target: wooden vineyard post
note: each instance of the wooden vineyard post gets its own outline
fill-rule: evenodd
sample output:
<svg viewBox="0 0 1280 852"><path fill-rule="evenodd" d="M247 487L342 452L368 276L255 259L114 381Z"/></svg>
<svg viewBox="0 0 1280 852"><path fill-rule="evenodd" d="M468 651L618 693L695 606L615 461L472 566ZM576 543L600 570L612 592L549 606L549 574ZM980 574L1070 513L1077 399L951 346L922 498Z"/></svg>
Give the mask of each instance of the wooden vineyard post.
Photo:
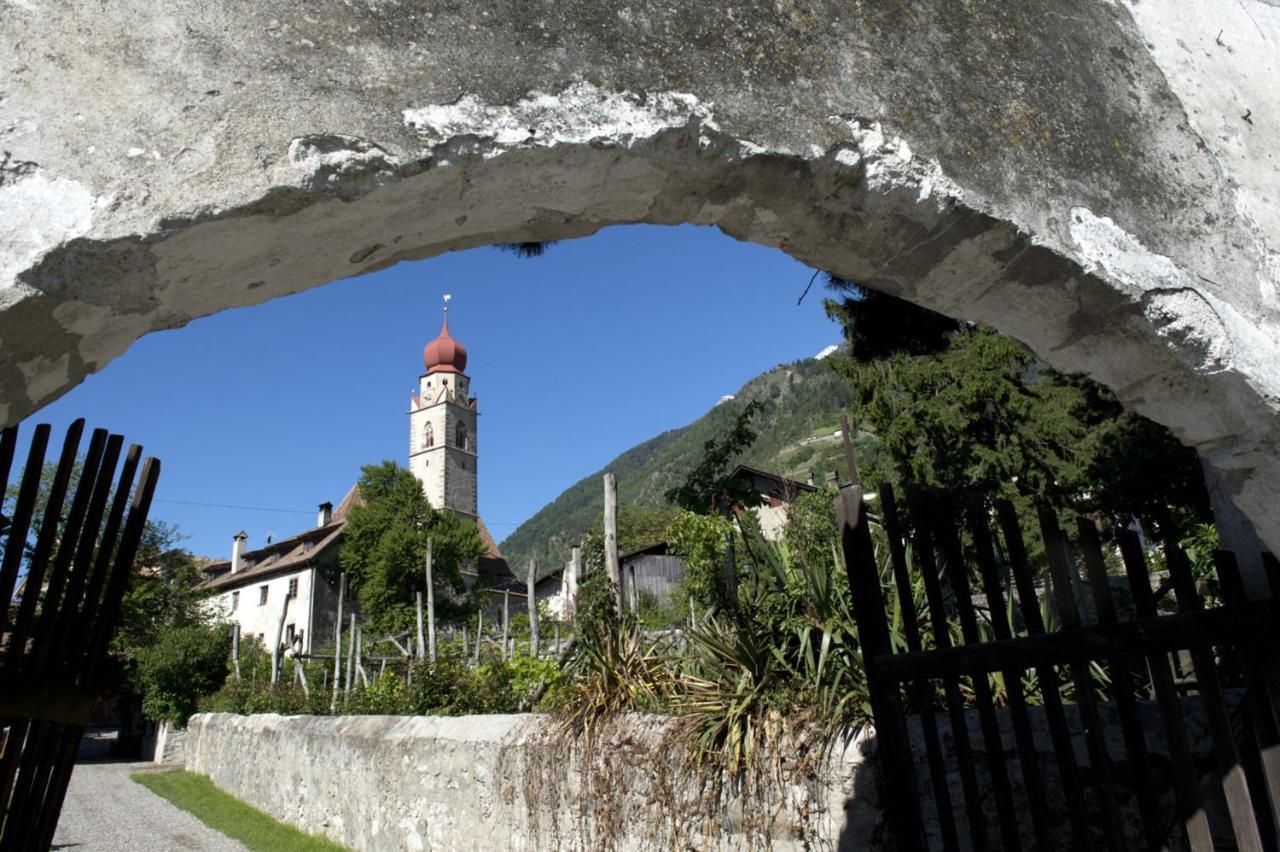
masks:
<svg viewBox="0 0 1280 852"><path fill-rule="evenodd" d="M569 602L569 609L567 613L561 615L571 615L576 611L578 595L580 594L584 575L581 554L581 546L575 546L571 549L570 572L573 583L573 595Z"/></svg>
<svg viewBox="0 0 1280 852"><path fill-rule="evenodd" d="M233 676L236 681L241 680L240 661L240 624L236 622L231 625L232 656Z"/></svg>
<svg viewBox="0 0 1280 852"><path fill-rule="evenodd" d="M356 629L356 617L355 613L351 613L348 641L347 664L346 668L344 690L345 694L349 695L353 684L355 659Z"/></svg>
<svg viewBox="0 0 1280 852"><path fill-rule="evenodd" d="M420 591L415 591L416 636L416 647L412 656L420 660L425 658L426 653L425 642L425 635L423 611L423 593Z"/></svg>
<svg viewBox="0 0 1280 852"><path fill-rule="evenodd" d="M310 698L310 691L304 668L301 660L295 657L294 661L295 673L295 679L301 687L305 697Z"/></svg>
<svg viewBox="0 0 1280 852"><path fill-rule="evenodd" d="M508 641L510 633L510 590L504 590L503 597L502 628L501 638L502 640L502 658L508 658Z"/></svg>
<svg viewBox="0 0 1280 852"><path fill-rule="evenodd" d="M428 536L426 557L424 570L425 576L427 603L427 624L428 656L431 662L435 662L437 655L437 643L435 617L433 574L433 539Z"/></svg>
<svg viewBox="0 0 1280 852"><path fill-rule="evenodd" d="M617 481L614 473L605 473L604 478L604 539L605 561L616 611L620 617L624 610L624 603L622 593L622 583L618 547L618 524Z"/></svg>
<svg viewBox="0 0 1280 852"><path fill-rule="evenodd" d="M478 667L481 657L481 652L483 641L483 609L477 612L477 630L475 638L474 656L475 664Z"/></svg>
<svg viewBox="0 0 1280 852"><path fill-rule="evenodd" d="M364 688L368 688L369 685L367 675L363 666L363 625L358 625L355 629L356 651L356 671Z"/></svg>
<svg viewBox="0 0 1280 852"><path fill-rule="evenodd" d="M530 622L530 645L531 655L536 658L539 656L539 625L535 587L536 583L537 563L536 559L531 559L529 563L526 580L528 609Z"/></svg>
<svg viewBox="0 0 1280 852"><path fill-rule="evenodd" d="M858 628L858 637L866 671L868 692L874 716L879 758L882 763L899 770L885 773L886 788L883 800L900 851L924 850L923 825L912 769L912 755L901 696L897 682L890 678L880 679L876 668L879 658L893 653L880 585L879 574L861 495L856 487L845 486L836 499L836 509L849 586Z"/></svg>
<svg viewBox="0 0 1280 852"><path fill-rule="evenodd" d="M338 697L342 681L342 641L343 607L347 580L347 576L344 572L339 579L337 614L335 625L334 665L333 680L333 688L330 708L330 712L336 712Z"/></svg>
<svg viewBox="0 0 1280 852"><path fill-rule="evenodd" d="M277 621L272 649L270 682L273 686L279 682L281 670L281 645L285 623L289 606L290 597L286 592Z"/></svg>

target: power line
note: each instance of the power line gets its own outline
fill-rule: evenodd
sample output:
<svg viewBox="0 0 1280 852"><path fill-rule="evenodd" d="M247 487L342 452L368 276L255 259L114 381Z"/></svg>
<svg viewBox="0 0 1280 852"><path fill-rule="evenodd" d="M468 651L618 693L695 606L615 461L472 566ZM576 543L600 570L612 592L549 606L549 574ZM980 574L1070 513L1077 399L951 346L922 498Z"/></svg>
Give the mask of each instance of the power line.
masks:
<svg viewBox="0 0 1280 852"><path fill-rule="evenodd" d="M245 511L288 513L308 515L314 514L314 510L300 510L270 507L261 507L179 500L173 499L154 498L153 502L212 508L229 509ZM485 520L486 524L492 526L521 526L515 522L499 522Z"/></svg>
<svg viewBox="0 0 1280 852"><path fill-rule="evenodd" d="M154 498L152 502L177 504L201 507L229 509L248 511L275 512L311 515L315 510L297 510L281 508L245 506L239 505L208 503L170 499Z"/></svg>

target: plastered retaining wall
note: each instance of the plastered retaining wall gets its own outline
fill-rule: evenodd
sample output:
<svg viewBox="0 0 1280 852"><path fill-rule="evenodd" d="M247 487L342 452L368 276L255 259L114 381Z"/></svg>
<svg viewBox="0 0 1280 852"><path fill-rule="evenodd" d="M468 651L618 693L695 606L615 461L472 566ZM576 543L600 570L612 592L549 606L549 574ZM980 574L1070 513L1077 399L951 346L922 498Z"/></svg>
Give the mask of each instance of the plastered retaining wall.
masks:
<svg viewBox="0 0 1280 852"><path fill-rule="evenodd" d="M591 748L556 735L553 721L541 714L457 717L352 716L348 717L200 714L189 721L185 765L236 796L303 830L324 834L356 850L731 849L875 849L882 822L866 740L855 739L820 767L784 773L800 782L772 783L743 795L729 791L720 778L687 770L676 720L653 716L628 716L598 734Z"/></svg>
<svg viewBox="0 0 1280 852"><path fill-rule="evenodd" d="M202 714L189 721L185 752L187 769L207 775L228 792L308 832L322 833L356 850L621 850L678 849L877 850L889 848L877 785L874 737L865 735L837 745L823 762L792 748L744 787L687 766L686 734L675 719L658 716L628 716L599 731L590 745L557 734L554 722L544 714L449 717L354 716L350 717ZM1183 700L1183 713L1215 842L1230 844L1230 826L1200 701ZM1169 782L1171 775L1158 708L1151 702L1138 703L1153 773L1162 781L1158 795L1170 850L1185 850ZM1136 843L1141 829L1131 788L1133 779L1113 704L1101 703L1098 708L1112 764L1111 778L1127 833ZM925 833L932 847L941 844L918 717L909 720ZM1070 849L1067 809L1081 805L1065 798L1055 770L1050 768L1044 782L1057 848ZM965 715L990 828L996 823L979 722L972 710ZM1078 709L1066 707L1078 764L1085 778L1093 776ZM1013 734L1007 713L998 713L1016 803L1027 798L1012 753ZM1042 711L1029 708L1042 768L1053 762L1052 745ZM960 778L953 761L948 776L952 802L964 802ZM945 751L955 754L952 733L943 714L936 718ZM1242 720L1241 694L1231 690L1226 697L1231 717ZM1023 837L1030 841L1029 809L1019 807Z"/></svg>

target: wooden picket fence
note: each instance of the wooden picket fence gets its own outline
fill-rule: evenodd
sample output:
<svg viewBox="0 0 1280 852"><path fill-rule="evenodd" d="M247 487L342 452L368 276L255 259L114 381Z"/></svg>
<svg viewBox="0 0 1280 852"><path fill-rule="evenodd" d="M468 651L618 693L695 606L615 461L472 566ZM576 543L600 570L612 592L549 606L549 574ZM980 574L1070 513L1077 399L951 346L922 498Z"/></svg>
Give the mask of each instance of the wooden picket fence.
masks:
<svg viewBox="0 0 1280 852"><path fill-rule="evenodd" d="M1114 595L1098 530L1086 520L1068 537L1052 510L1038 510L1052 591L1039 589L1013 505L972 495L961 500L925 490L908 490L907 512L900 512L892 487L881 486L876 512L887 538L893 580L882 585L867 512L858 488L846 486L836 502L874 718L886 812L899 849L1210 849L1275 850L1280 809L1280 729L1277 725L1280 565L1266 556L1272 599L1247 601L1234 556L1221 550L1214 557L1223 604L1206 609L1185 552L1166 544L1162 555L1178 611L1160 615L1143 546L1134 531L1119 530L1116 539L1127 583L1126 601ZM913 581L924 584L924 612L915 612ZM1212 753L1212 768L1196 764L1196 745ZM1210 744L1192 734L1208 725Z"/></svg>
<svg viewBox="0 0 1280 852"><path fill-rule="evenodd" d="M0 523L5 545L0 560L0 742L0 849L45 849L50 847L79 745L96 692L94 688L106 655L155 489L161 464L154 458L141 459L141 448L135 444L122 454L123 437L95 429L81 461L78 480L72 485L85 421L77 420L68 430L52 481L42 493L41 478L51 427L36 426L14 500ZM0 487L6 487L17 445L17 427L0 432ZM21 568L27 569L20 601L12 604ZM38 526L33 528L41 497L45 501Z"/></svg>

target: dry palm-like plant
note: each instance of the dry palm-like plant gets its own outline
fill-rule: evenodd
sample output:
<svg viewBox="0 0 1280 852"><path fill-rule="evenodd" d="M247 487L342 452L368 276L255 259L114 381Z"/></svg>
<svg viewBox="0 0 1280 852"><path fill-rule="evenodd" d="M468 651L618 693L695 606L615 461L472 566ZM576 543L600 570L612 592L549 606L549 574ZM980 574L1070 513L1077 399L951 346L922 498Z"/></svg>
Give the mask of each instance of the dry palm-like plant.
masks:
<svg viewBox="0 0 1280 852"><path fill-rule="evenodd" d="M847 582L837 554L817 564L795 560L785 543L752 542L751 550L756 563L743 592L747 617L735 623L713 616L690 632L691 655L672 695L673 709L693 718L699 758L714 759L735 772L750 766L760 742L775 738L787 727L793 736L816 735L823 749L838 737L851 733L869 717L865 678L854 632Z"/></svg>
<svg viewBox="0 0 1280 852"><path fill-rule="evenodd" d="M672 690L674 671L665 639L647 639L634 620L624 619L621 623L593 625L579 636L576 652L566 670L574 681L561 708L561 717L566 729L587 733L597 721L626 712L662 710Z"/></svg>

